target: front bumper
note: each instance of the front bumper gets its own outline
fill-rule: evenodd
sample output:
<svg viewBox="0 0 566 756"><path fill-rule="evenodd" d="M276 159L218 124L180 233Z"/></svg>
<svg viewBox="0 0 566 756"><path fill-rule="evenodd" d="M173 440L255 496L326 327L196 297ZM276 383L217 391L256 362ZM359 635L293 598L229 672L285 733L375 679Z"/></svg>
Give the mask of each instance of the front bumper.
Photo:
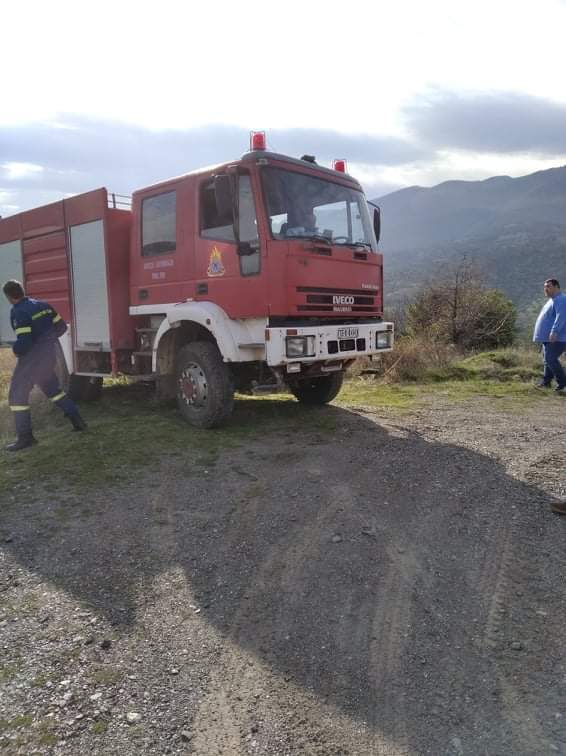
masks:
<svg viewBox="0 0 566 756"><path fill-rule="evenodd" d="M369 357L393 349L394 335L393 323L387 322L346 324L334 324L312 327L279 327L266 329L266 350L267 364L272 367L299 364L327 363L331 365L342 362L351 361L359 357ZM308 353L300 356L289 356L288 339L296 340L306 336L308 345ZM382 345L387 340L387 346Z"/></svg>

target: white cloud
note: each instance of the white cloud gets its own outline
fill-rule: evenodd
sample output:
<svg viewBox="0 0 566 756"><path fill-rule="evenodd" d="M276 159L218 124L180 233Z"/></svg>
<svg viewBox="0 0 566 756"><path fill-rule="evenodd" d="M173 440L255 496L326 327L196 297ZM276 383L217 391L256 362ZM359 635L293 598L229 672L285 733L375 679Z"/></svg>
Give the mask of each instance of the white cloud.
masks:
<svg viewBox="0 0 566 756"><path fill-rule="evenodd" d="M445 0L381 2L354 0L347 7L316 0L288 0L284 8L275 0L186 4L170 0L155 3L100 0L87 15L80 4L66 0L53 0L49 3L22 0L3 9L3 27L15 32L4 37L0 55L0 69L12 72L2 83L4 101L11 104L0 115L2 123L45 120L70 112L160 128L183 128L215 123L272 128L331 128L347 132L400 134L399 107L427 88L520 91L546 97L561 97L566 56L562 33L566 23L566 8L556 0L538 0L536 13L530 0L476 0L472 2ZM19 29L25 29L27 55L22 55Z"/></svg>
<svg viewBox="0 0 566 756"><path fill-rule="evenodd" d="M100 180L84 166L90 156L70 150L78 127L69 122L69 113L81 119L161 130L208 129L208 124L263 129L276 140L288 129L321 130L374 137L376 150L391 156L395 139L403 149L404 139L418 151L422 147L406 121L407 106L431 92L477 93L516 93L566 103L563 81L566 59L563 31L566 26L566 3L555 0L527 0L396 0L392 2L353 0L346 7L323 0L288 0L283 8L278 0L217 0L213 3L184 3L177 0L120 0L100 0L88 10L75 0L21 0L3 7L2 26L10 31L0 45L0 71L11 72L2 79L2 99L11 105L0 110L0 164L4 181L43 179L61 169L60 161L51 161L42 175L35 149L14 155L3 145L1 127L40 124L55 128L90 186ZM366 164L367 138L359 150L353 142L348 157L352 172L369 186L430 185L447 178L485 178L500 172L516 175L563 162L563 156L546 153L544 160L532 155L475 155L439 144L439 155L405 156L405 165L382 164L378 156ZM201 154L198 147L178 154L173 172L224 159L229 135L217 133L218 148ZM155 165L160 179L171 173L157 152L143 161ZM134 166L119 176L122 186L136 185L140 172ZM62 191L78 187L80 176L63 177ZM94 132L102 145L96 156L105 151L104 136ZM320 143L304 150L322 155ZM22 54L21 41L25 34L27 54Z"/></svg>
<svg viewBox="0 0 566 756"><path fill-rule="evenodd" d="M401 166L388 167L380 171L380 177L384 182L399 186L432 186L443 181L454 180L479 180L498 175L507 175L515 177L554 167L561 164L566 164L566 155L551 159L544 159L537 155L499 155L452 151L440 151L433 160Z"/></svg>
<svg viewBox="0 0 566 756"><path fill-rule="evenodd" d="M0 166L2 170L2 178L9 181L24 178L28 179L34 176L41 174L44 170L42 166L30 163L20 162L8 162L1 165Z"/></svg>

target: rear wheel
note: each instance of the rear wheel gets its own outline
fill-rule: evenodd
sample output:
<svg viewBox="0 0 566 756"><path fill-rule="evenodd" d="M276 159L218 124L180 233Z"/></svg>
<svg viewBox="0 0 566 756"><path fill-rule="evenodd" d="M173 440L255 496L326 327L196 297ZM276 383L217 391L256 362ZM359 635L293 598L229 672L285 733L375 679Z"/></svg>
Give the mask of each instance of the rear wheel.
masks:
<svg viewBox="0 0 566 756"><path fill-rule="evenodd" d="M196 427L211 428L222 424L232 412L234 390L230 372L215 344L203 341L197 341L184 346L178 353L176 371L177 388L176 395L179 411L185 420Z"/></svg>
<svg viewBox="0 0 566 756"><path fill-rule="evenodd" d="M95 376L81 376L72 374L70 377L70 383L69 394L73 400L91 402L100 399L103 386L103 378Z"/></svg>
<svg viewBox="0 0 566 756"><path fill-rule="evenodd" d="M65 358L61 346L57 343L55 370L61 389L66 392L73 401L94 401L99 399L101 395L103 384L103 378L98 376L84 376L73 374L69 374Z"/></svg>
<svg viewBox="0 0 566 756"><path fill-rule="evenodd" d="M302 403L313 405L323 405L329 403L337 396L341 389L343 381L343 372L338 372L327 375L309 379L300 380L290 386L291 391L298 400Z"/></svg>

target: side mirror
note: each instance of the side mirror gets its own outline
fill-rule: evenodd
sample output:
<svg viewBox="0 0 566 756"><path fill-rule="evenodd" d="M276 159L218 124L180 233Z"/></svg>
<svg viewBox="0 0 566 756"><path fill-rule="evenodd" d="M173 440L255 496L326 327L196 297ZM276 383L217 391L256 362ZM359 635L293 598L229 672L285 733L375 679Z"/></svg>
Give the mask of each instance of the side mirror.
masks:
<svg viewBox="0 0 566 756"><path fill-rule="evenodd" d="M233 182L231 176L224 174L220 174L214 177L214 190L217 209L222 218L233 218L234 214Z"/></svg>
<svg viewBox="0 0 566 756"><path fill-rule="evenodd" d="M381 224L381 220L380 211L379 207L374 207L373 222L374 231L377 243L379 244L380 236Z"/></svg>

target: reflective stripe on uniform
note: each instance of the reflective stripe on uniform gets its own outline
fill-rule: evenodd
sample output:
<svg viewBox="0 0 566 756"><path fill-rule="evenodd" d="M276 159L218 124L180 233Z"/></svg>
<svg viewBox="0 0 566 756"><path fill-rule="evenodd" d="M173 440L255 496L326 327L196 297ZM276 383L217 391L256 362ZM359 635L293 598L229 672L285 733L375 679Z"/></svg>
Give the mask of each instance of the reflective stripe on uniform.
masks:
<svg viewBox="0 0 566 756"><path fill-rule="evenodd" d="M18 335L27 334L31 334L32 332L32 328L30 327L21 327L15 329L15 334Z"/></svg>
<svg viewBox="0 0 566 756"><path fill-rule="evenodd" d="M35 320L46 315L52 314L54 310L49 309L45 309L45 310L39 312L32 315L32 320Z"/></svg>
<svg viewBox="0 0 566 756"><path fill-rule="evenodd" d="M52 321L54 324L58 322L62 319L60 315L57 314L53 319L53 321Z"/></svg>
<svg viewBox="0 0 566 756"><path fill-rule="evenodd" d="M53 397L49 397L52 402L55 402L65 397L65 392L62 392Z"/></svg>
<svg viewBox="0 0 566 756"><path fill-rule="evenodd" d="M14 406L10 406L10 410L14 412L24 411L28 411L30 408L30 406L24 406L12 405Z"/></svg>

